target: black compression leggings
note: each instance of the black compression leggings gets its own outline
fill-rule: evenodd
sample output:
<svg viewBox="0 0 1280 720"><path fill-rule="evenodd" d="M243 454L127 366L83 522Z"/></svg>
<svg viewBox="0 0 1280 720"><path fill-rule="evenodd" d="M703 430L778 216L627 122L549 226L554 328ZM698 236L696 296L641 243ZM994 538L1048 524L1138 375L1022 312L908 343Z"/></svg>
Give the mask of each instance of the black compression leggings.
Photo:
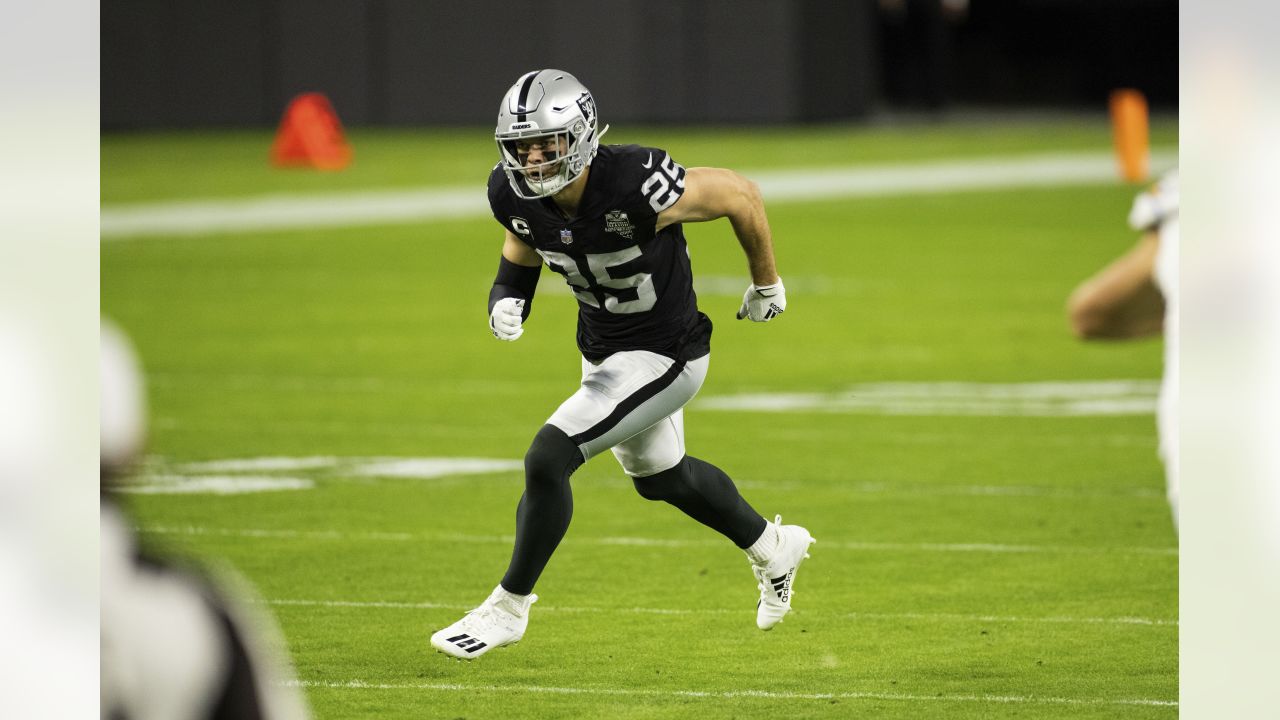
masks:
<svg viewBox="0 0 1280 720"><path fill-rule="evenodd" d="M573 510L570 476L584 461L578 447L561 429L545 424L538 432L525 457L526 487L517 509L516 536L512 559L501 584L507 591L521 595L530 593L570 524ZM741 496L731 479L716 466L686 455L674 468L649 476L633 478L636 489L646 499L667 502L701 523L723 534L741 548L750 547L764 532L766 522Z"/></svg>
<svg viewBox="0 0 1280 720"><path fill-rule="evenodd" d="M517 508L516 536L512 559L501 584L509 592L523 595L531 592L538 578L567 530L572 516L573 506L569 477L584 461L579 449L561 429L548 424L539 430L525 457L526 488Z"/></svg>
<svg viewBox="0 0 1280 720"><path fill-rule="evenodd" d="M634 484L640 495L650 500L667 502L699 522L723 534L741 548L746 548L753 544L763 533L767 523L741 496L732 480L720 468L687 454L676 467L650 476L633 478Z"/></svg>

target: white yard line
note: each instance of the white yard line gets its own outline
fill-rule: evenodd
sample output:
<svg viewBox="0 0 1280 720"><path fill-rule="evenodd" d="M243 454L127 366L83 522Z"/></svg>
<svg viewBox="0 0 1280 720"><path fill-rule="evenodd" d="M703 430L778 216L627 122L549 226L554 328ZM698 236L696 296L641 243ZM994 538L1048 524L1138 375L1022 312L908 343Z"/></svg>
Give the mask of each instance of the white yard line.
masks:
<svg viewBox="0 0 1280 720"><path fill-rule="evenodd" d="M364 191L324 195L279 195L241 199L199 200L104 206L99 214L102 239L156 236L178 236L402 223L485 217L490 213L483 186L468 187L423 188L404 190ZM1115 157L1109 151L1071 154L1046 154L923 163L748 172L770 203L829 199L1052 186L1118 183ZM1153 152L1151 165L1159 171L1177 163L1175 153Z"/></svg>
<svg viewBox="0 0 1280 720"><path fill-rule="evenodd" d="M227 495L285 491L310 490L316 486L312 479L280 476L222 475L210 475L188 476L166 474L148 476L135 482L118 484L111 489L115 492L130 494L165 495L184 494L204 494Z"/></svg>
<svg viewBox="0 0 1280 720"><path fill-rule="evenodd" d="M1160 387L1159 380L1118 379L1110 380L1066 380L1010 383L982 383L958 381L862 383L834 392L759 392L700 397L688 407L692 410L744 412L795 413L800 412L875 415L1041 417L1080 417L1154 414ZM158 373L157 383L173 387L199 383L204 387L218 386L236 390L262 389L277 392L355 392L379 395L400 395L419 387L412 383L380 383L377 378L340 378L202 373L176 376Z"/></svg>
<svg viewBox="0 0 1280 720"><path fill-rule="evenodd" d="M279 195L240 199L206 200L106 206L100 212L101 238L106 239L153 236L175 236L388 224L481 217L489 212L484 186L473 188L432 188L392 191L370 191L323 195Z"/></svg>
<svg viewBox="0 0 1280 720"><path fill-rule="evenodd" d="M313 480L322 478L327 482L384 478L419 480L439 480L447 478L461 482L473 482L476 477L487 477L504 483L510 481L510 473L523 473L523 462L516 459L470 458L359 457L314 456L300 457L277 456L221 459L192 462L174 462L159 456L149 456L135 479L111 489L120 492L201 492L201 483L226 484L237 490L236 482L245 481L247 491L267 480L283 480L279 489L298 489L305 478L307 489L314 486ZM1119 482L1100 488L1057 487L1038 485L955 485L865 481L832 485L801 480L757 480L748 476L734 480L740 488L786 491L812 489L821 485L823 490L843 494L884 495L906 497L1014 497L1138 499L1164 501L1164 492L1158 488L1129 486ZM596 487L633 489L631 480L616 476L591 478L588 483ZM1154 438L1146 443L1154 446Z"/></svg>
<svg viewBox="0 0 1280 720"><path fill-rule="evenodd" d="M1147 626L1178 626L1178 620L1127 616L1113 617L1076 617L1064 616L1032 617L941 613L885 613L851 612L836 614L840 619L861 620L912 620L958 622L1072 624L1103 624ZM267 605L379 609L421 609L470 610L473 605L418 602L327 600L275 599L265 601ZM644 607L614 608L561 606L538 604L537 610L570 613L605 613L685 616L749 614L752 608L748 606L744 610L716 608L704 609L679 609ZM806 610L805 615L822 616L832 615L821 611Z"/></svg>
<svg viewBox="0 0 1280 720"><path fill-rule="evenodd" d="M420 533L348 532L333 530L296 530L221 528L208 528L196 526L148 526L137 528L138 532L150 534L292 539L422 541L497 544L511 544L515 536L503 535L478 535L443 533ZM820 547L842 550L892 552L928 552L1006 554L1091 554L1114 555L1177 556L1177 547L1108 547L1000 544L988 543L895 543L820 540ZM642 537L605 537L587 538L578 536L571 539L572 545L665 547L672 548L721 546L724 542L716 540L686 540Z"/></svg>
<svg viewBox="0 0 1280 720"><path fill-rule="evenodd" d="M231 537L241 538L331 540L340 541L351 540L410 541L420 539L420 536L410 533L378 532L342 532L334 530L312 530L306 531L292 530L232 528L209 528L193 526L151 526L135 528L138 532L146 534Z"/></svg>
<svg viewBox="0 0 1280 720"><path fill-rule="evenodd" d="M840 392L772 392L703 397L691 406L703 410L769 412L795 412L937 416L1065 417L1152 414L1155 410L1160 383L1154 380L1087 380L1011 383L935 382L864 383Z"/></svg>
<svg viewBox="0 0 1280 720"><path fill-rule="evenodd" d="M286 684L293 687L310 688L376 690L416 690L475 693L480 692L507 692L525 694L588 695L729 699L750 698L772 700L831 700L836 699L917 702L943 702L1056 705L1129 706L1159 706L1178 707L1178 701L1140 698L1107 699L1103 698L1076 698L1006 695L920 695L893 693L863 692L811 693L757 690L713 691L685 690L636 689L597 687L507 686L478 684L434 683L371 683L360 680L336 681L298 680Z"/></svg>

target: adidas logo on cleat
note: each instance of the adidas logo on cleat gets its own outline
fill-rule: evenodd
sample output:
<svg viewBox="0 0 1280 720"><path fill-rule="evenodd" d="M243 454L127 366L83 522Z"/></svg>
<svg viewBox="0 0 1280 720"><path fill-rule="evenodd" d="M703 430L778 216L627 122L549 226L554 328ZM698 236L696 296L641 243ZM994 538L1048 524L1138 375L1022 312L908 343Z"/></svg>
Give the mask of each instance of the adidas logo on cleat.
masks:
<svg viewBox="0 0 1280 720"><path fill-rule="evenodd" d="M463 634L446 639L446 640L469 653L473 653L482 649L488 645L466 634Z"/></svg>
<svg viewBox="0 0 1280 720"><path fill-rule="evenodd" d="M785 603L789 601L791 580L795 570L792 568L786 575L771 579L771 583L775 592L779 597L780 602Z"/></svg>
<svg viewBox="0 0 1280 720"><path fill-rule="evenodd" d="M752 565L760 594L757 604L757 626L762 630L768 630L781 622L791 610L791 603L795 595L793 586L800 564L809 557L808 548L815 541L805 528L793 525L782 526L780 515L771 523L777 534L777 547L768 561Z"/></svg>
<svg viewBox="0 0 1280 720"><path fill-rule="evenodd" d="M498 586L480 606L470 611L461 619L431 636L431 645L441 652L453 658L468 661L482 656L494 649L519 642L523 637L528 621L529 606L538 599L536 595L514 596Z"/></svg>

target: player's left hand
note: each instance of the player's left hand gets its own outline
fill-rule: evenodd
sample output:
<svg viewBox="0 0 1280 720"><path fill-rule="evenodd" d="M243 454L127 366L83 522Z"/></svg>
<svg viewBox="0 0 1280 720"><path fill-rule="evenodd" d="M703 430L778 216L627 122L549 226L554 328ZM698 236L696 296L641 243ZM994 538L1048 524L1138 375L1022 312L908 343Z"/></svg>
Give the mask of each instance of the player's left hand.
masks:
<svg viewBox="0 0 1280 720"><path fill-rule="evenodd" d="M494 337L506 341L515 341L523 334L522 321L522 313L525 300L511 297L506 297L499 300L494 306L490 316L490 327Z"/></svg>
<svg viewBox="0 0 1280 720"><path fill-rule="evenodd" d="M752 283L744 295L743 303L737 314L737 319L749 318L755 322L767 322L783 312L786 307L785 289L780 277L776 283L764 286L758 286Z"/></svg>

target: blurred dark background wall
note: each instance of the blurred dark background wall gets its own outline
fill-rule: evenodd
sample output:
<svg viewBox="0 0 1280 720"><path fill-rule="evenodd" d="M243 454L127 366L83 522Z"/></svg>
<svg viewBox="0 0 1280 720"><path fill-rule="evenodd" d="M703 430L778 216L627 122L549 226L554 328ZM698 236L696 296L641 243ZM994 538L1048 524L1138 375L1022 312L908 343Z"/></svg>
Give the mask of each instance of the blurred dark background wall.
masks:
<svg viewBox="0 0 1280 720"><path fill-rule="evenodd" d="M274 125L291 97L306 90L325 92L347 125L485 124L492 121L500 96L522 72L541 67L568 69L593 89L605 120L662 123L776 123L862 118L879 109L941 110L956 106L1102 107L1114 86L1136 87L1146 92L1153 108L1177 108L1178 11L1177 0L541 0L264 0L212 3L189 0L116 0L101 7L101 123L104 130Z"/></svg>

